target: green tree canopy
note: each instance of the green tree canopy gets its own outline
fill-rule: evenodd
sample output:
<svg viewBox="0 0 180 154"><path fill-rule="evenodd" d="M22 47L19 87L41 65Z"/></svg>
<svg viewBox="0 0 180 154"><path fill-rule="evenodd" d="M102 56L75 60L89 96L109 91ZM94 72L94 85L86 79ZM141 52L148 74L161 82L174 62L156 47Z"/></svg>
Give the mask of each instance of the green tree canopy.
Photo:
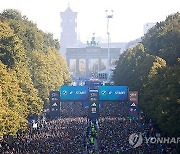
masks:
<svg viewBox="0 0 180 154"><path fill-rule="evenodd" d="M153 118L164 133L168 133L168 135L176 136L180 136L180 124L179 126L180 120L180 98L179 100L180 92L180 65L175 65L175 66L163 68L163 69L159 71L159 75L149 79L144 89L143 95L142 95L140 104L149 115L149 116Z"/></svg>
<svg viewBox="0 0 180 154"><path fill-rule="evenodd" d="M113 73L113 79L116 85L125 85L129 87L131 91L132 90L137 90L141 91L144 85L148 79L148 76L152 76L156 74L157 74L158 68L164 67L166 64L166 62L161 58L155 56L149 55L149 54L145 52L144 47L141 43L134 48L128 50L121 55L117 63L117 65Z"/></svg>
<svg viewBox="0 0 180 154"><path fill-rule="evenodd" d="M155 55L165 59L168 65L172 65L177 64L178 58L179 56L180 58L180 42L179 44L180 38L180 13L176 13L169 16L168 16L166 20L156 24L156 26L149 30L149 32L143 37L142 42L144 45L146 49L146 52L152 55Z"/></svg>
<svg viewBox="0 0 180 154"><path fill-rule="evenodd" d="M1 15L1 16L6 17L11 29L13 29L15 35L19 37L22 41L22 45L24 46L24 54L25 54L24 58L29 70L30 70L30 76L32 80L33 83L28 85L32 85L38 90L38 94L43 101L47 104L50 90L58 90L60 85L67 84L70 82L70 77L68 69L67 64L63 58L58 54L59 47L59 43L58 40L54 40L52 34L47 34L37 28L36 24L33 23L26 18L28 17L23 16L16 10L5 10ZM36 94L35 90L33 93L32 87L27 88L27 86L24 90L27 94L30 90L32 94ZM22 72L25 71L20 68L24 65L23 64L22 62L18 67L16 64L16 69L20 71L21 70L20 74L23 75ZM8 16L12 14L15 16L17 15L18 16L12 18ZM37 106L38 112L41 106ZM24 87L22 82L21 84L23 88ZM37 102L41 102L40 101L41 100L35 99L38 100ZM27 73L24 77L28 75Z"/></svg>
<svg viewBox="0 0 180 154"><path fill-rule="evenodd" d="M0 61L0 112L0 136L7 134L15 135L15 134L19 129L23 129L25 126L26 121L25 116L26 114L27 116L27 104L24 98L23 92L22 91L18 84L18 80L17 79L14 75L15 72L11 71L7 71L7 69L5 65Z"/></svg>
<svg viewBox="0 0 180 154"><path fill-rule="evenodd" d="M156 26L149 30L149 32L144 36L142 40L142 44L138 44L135 48L129 49L122 54L119 59L114 73L113 79L117 85L127 85L131 90L135 90L140 92L139 106L144 109L146 114L156 123L164 134L168 134L168 136L180 136L180 119L180 98L179 100L180 92L180 69L179 65L180 53L180 42L179 44L180 36L180 14L176 13L167 17L165 21L156 24Z"/></svg>
<svg viewBox="0 0 180 154"><path fill-rule="evenodd" d="M47 34L37 28L36 24L28 20L27 16L22 16L20 12L12 9L8 9L0 14L0 112L0 131L0 135L11 134L15 134L19 130L25 128L27 120L26 120L29 115L36 115L40 113L43 109L43 105L47 108L49 101L49 92L52 90L58 90L61 85L70 83L71 80L66 61L62 58L58 52L59 48L59 44L58 40L54 40L52 34Z"/></svg>

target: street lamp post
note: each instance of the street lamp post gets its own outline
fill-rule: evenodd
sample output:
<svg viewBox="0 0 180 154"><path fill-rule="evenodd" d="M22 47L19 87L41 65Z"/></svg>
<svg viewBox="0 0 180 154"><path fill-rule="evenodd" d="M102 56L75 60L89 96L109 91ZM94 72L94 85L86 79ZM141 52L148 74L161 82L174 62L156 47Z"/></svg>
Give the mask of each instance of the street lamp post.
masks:
<svg viewBox="0 0 180 154"><path fill-rule="evenodd" d="M110 14L109 15L108 10L104 11L106 12L107 24L107 28L108 42L108 55L107 64L107 68L109 71L110 59L110 39L109 26L109 19L112 18L113 18L113 11L112 9Z"/></svg>

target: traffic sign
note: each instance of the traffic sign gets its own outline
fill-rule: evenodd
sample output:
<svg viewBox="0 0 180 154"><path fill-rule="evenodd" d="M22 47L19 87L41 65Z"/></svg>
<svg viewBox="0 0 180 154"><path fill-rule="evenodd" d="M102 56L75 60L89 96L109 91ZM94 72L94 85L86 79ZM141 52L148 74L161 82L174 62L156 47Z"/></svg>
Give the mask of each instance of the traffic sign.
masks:
<svg viewBox="0 0 180 154"><path fill-rule="evenodd" d="M104 101L127 101L128 99L128 87L126 86L100 86L99 89L99 100Z"/></svg>
<svg viewBox="0 0 180 154"><path fill-rule="evenodd" d="M64 101L86 101L88 98L88 86L61 86L60 89L60 99Z"/></svg>

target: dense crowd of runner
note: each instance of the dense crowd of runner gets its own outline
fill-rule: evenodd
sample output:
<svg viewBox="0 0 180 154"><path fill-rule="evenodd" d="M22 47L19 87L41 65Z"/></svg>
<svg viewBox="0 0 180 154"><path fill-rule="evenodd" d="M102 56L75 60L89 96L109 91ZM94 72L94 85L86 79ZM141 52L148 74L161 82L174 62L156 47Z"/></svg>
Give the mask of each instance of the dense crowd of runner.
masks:
<svg viewBox="0 0 180 154"><path fill-rule="evenodd" d="M156 137L161 134L154 127L151 120L144 117L144 114L140 114L138 118L134 120L130 117L129 116L128 110L129 110L127 103L123 103L111 102L109 105L107 101L107 103L104 103L104 107L101 114L102 116L99 121L100 128L99 141L99 152L102 154L126 153L131 154L162 154L174 154L178 153L176 150L176 145L174 144L154 144L142 142L142 144L135 148L129 143L129 136L134 133L138 133L137 134L141 133L143 137Z"/></svg>
<svg viewBox="0 0 180 154"><path fill-rule="evenodd" d="M92 138L92 135L87 132L89 125L87 118L87 108L82 108L81 102L77 103L67 102L62 105L62 111L61 118L53 120L39 120L37 123L37 127L34 127L32 123L29 123L27 131L19 132L17 133L17 137L10 140L5 138L0 140L0 153L5 154L71 154L86 153L89 142L98 145L98 150L100 154L117 154L121 153L138 154L149 154L175 154L177 153L175 144L147 144L144 142L139 146L137 148L133 148L129 143L129 136L133 133L137 133L141 132L143 136L152 137L156 136L158 134L151 121L144 118L143 114L139 115L138 119L132 120L128 115L128 107L124 101L124 103L114 102L105 102L100 110L100 118L98 124L98 135L94 134L97 140L96 144ZM94 130L93 125L90 129Z"/></svg>
<svg viewBox="0 0 180 154"><path fill-rule="evenodd" d="M24 132L18 134L17 138L15 138L12 144L8 146L4 146L3 151L8 151L9 153L26 154L30 154L32 153L37 154L41 153L48 154L61 154L80 153L82 152L83 144L83 138L84 134L83 133L86 127L86 118L80 118L67 118L54 120L47 122L39 122L37 128L34 128L31 126ZM3 153L2 150L1 153Z"/></svg>

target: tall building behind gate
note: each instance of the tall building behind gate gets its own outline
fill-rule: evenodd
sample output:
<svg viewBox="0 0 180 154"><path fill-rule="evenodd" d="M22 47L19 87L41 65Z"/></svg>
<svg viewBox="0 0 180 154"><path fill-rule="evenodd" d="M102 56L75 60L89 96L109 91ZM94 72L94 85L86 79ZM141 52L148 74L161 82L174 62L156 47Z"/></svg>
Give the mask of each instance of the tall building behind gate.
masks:
<svg viewBox="0 0 180 154"><path fill-rule="evenodd" d="M73 12L71 8L68 5L68 7L64 12L60 12L61 18L61 30L60 47L60 52L63 57L65 57L66 49L66 48L70 48L76 46L77 42L77 12Z"/></svg>

